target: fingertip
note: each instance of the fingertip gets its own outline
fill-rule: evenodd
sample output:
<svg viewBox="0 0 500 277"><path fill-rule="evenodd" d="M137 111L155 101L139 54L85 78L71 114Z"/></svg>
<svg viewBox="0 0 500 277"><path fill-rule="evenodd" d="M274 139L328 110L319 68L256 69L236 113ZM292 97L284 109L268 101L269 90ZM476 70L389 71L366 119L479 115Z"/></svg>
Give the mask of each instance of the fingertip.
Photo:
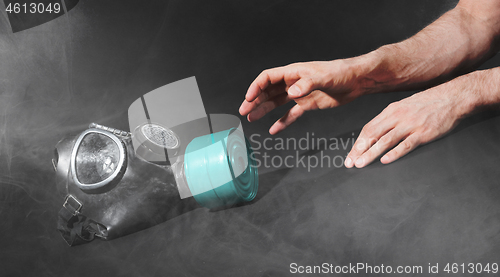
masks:
<svg viewBox="0 0 500 277"><path fill-rule="evenodd" d="M247 102L251 102L253 101L257 98L257 94L255 93L247 93L246 97L245 95L245 99Z"/></svg>
<svg viewBox="0 0 500 277"><path fill-rule="evenodd" d="M244 100L239 109L239 113L243 116L247 116L252 111L253 105L253 104L245 100Z"/></svg>
<svg viewBox="0 0 500 277"><path fill-rule="evenodd" d="M282 130L286 128L286 126L279 120L273 124L269 130L269 132L271 135L275 135L282 131Z"/></svg>
<svg viewBox="0 0 500 277"><path fill-rule="evenodd" d="M279 134L279 132L278 128L274 125L269 129L269 134L272 135L276 135L278 132Z"/></svg>
<svg viewBox="0 0 500 277"><path fill-rule="evenodd" d="M353 167L353 163L352 159L348 156L345 161L344 164L346 167L347 168L351 168Z"/></svg>
<svg viewBox="0 0 500 277"><path fill-rule="evenodd" d="M245 96L245 101L250 102L254 101L257 98L256 93L255 93L248 91L246 95Z"/></svg>
<svg viewBox="0 0 500 277"><path fill-rule="evenodd" d="M267 88L268 84L267 79L262 79L259 75L252 83L249 87L245 96L245 99L249 102L251 102L258 98L259 95Z"/></svg>
<svg viewBox="0 0 500 277"><path fill-rule="evenodd" d="M240 115L245 116L247 115L244 110L244 106L245 102L243 102L240 106L238 112L239 110Z"/></svg>
<svg viewBox="0 0 500 277"><path fill-rule="evenodd" d="M292 85L288 90L288 94L293 97L300 97L302 94L302 92L300 88L296 85Z"/></svg>
<svg viewBox="0 0 500 277"><path fill-rule="evenodd" d="M385 155L380 159L381 163L386 164L390 163L391 161L388 155Z"/></svg>
<svg viewBox="0 0 500 277"><path fill-rule="evenodd" d="M249 102L251 102L256 99L258 94L255 82L255 80L250 86L247 91L246 95L245 96L245 100Z"/></svg>
<svg viewBox="0 0 500 277"><path fill-rule="evenodd" d="M248 113L248 118L250 122L252 122L258 120L264 116L265 114L265 110L264 110L260 107L257 108L253 110Z"/></svg>
<svg viewBox="0 0 500 277"><path fill-rule="evenodd" d="M355 167L355 164L359 156L358 156L354 153L349 153L345 160L344 164L347 168L351 168Z"/></svg>
<svg viewBox="0 0 500 277"><path fill-rule="evenodd" d="M365 165L365 159L360 157L360 158L357 159L355 163L355 166L358 168L363 168Z"/></svg>

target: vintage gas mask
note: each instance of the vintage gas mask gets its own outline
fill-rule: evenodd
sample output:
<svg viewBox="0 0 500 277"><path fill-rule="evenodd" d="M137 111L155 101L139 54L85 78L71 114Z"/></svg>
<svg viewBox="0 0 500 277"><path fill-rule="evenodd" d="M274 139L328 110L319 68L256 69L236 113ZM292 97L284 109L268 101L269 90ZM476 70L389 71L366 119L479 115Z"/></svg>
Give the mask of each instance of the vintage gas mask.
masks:
<svg viewBox="0 0 500 277"><path fill-rule="evenodd" d="M243 133L239 119L230 115L206 115L195 79L191 77L162 87L142 96L129 107L129 123L131 132L123 131L92 123L87 130L74 137L61 140L57 145L53 162L56 173L57 187L65 196L58 220L58 229L70 246L92 241L96 236L108 240L144 229L201 206L211 209L227 207L255 199L258 187L258 174L251 148Z"/></svg>

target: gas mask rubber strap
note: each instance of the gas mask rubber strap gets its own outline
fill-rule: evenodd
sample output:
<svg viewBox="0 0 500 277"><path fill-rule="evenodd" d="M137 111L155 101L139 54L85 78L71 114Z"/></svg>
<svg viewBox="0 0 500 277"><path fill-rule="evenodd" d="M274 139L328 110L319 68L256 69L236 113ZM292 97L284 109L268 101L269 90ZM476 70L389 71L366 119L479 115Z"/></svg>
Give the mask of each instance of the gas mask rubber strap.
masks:
<svg viewBox="0 0 500 277"><path fill-rule="evenodd" d="M83 206L84 205L69 193L69 179L71 170L69 167L68 172L68 176L66 179L66 191L67 195L61 208L58 213L57 228L68 245L73 246L87 243L93 241L96 236L106 239L107 233L107 229L100 224L88 218L80 212Z"/></svg>
<svg viewBox="0 0 500 277"><path fill-rule="evenodd" d="M83 215L79 214L74 214L69 211L64 207L58 212L58 219L57 228L66 242L71 246L87 243L93 240L95 233L87 229L88 224L87 222L88 218Z"/></svg>
<svg viewBox="0 0 500 277"><path fill-rule="evenodd" d="M69 193L69 180L71 170L69 167L68 172L68 176L66 179L66 191L67 195L62 206L62 207L58 213L57 228L60 233L69 246L73 246L87 243L93 241L96 236L106 239L107 235L107 231L106 227L100 224L80 213L81 209L83 208L83 204Z"/></svg>
<svg viewBox="0 0 500 277"><path fill-rule="evenodd" d="M106 238L107 234L106 228L100 224L88 218L79 212L82 206L73 196L69 195L58 214L57 228L66 242L71 246L87 243L92 241L96 237ZM74 207L72 203L77 203L78 206ZM72 198L75 201L67 201Z"/></svg>

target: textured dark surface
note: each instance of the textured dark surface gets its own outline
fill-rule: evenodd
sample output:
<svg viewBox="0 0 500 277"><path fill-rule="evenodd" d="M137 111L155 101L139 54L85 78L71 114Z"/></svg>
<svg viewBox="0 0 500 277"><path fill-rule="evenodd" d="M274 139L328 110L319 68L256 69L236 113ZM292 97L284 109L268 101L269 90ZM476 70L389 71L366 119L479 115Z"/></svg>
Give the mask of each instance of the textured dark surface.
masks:
<svg viewBox="0 0 500 277"><path fill-rule="evenodd" d="M298 61L326 60L362 54L382 45L407 38L455 5L456 1L433 0L339 1L96 1L86 0L78 3L68 14L37 27L13 34L3 7L0 19L0 216L2 223L0 242L0 276L279 276L289 274L290 264L309 265L363 263L374 265L422 265L426 273L428 264L500 262L500 139L500 118L497 113L485 113L467 119L446 137L420 148L393 164L385 166L377 162L361 170L325 166L308 169L301 166L260 167L260 189L256 199L247 205L215 212L200 208L149 229L108 242L95 241L87 245L69 248L56 231L56 214L63 200L57 194L50 160L57 141L66 135L81 133L91 121L127 130L127 108L138 97L162 85L191 76L196 76L207 113L236 114L249 84L261 70ZM310 112L277 137L298 139L306 137L352 140L363 126L389 103L407 96L408 92L366 96L336 110ZM267 130L287 109L280 108L258 122L242 124L246 134L252 137L255 148L269 136ZM299 157L344 156L348 149L330 150L318 149L299 150ZM267 150L261 147L258 151L271 157L297 156L296 150ZM497 56L485 66L497 66L500 62ZM275 138L268 146L277 144Z"/></svg>

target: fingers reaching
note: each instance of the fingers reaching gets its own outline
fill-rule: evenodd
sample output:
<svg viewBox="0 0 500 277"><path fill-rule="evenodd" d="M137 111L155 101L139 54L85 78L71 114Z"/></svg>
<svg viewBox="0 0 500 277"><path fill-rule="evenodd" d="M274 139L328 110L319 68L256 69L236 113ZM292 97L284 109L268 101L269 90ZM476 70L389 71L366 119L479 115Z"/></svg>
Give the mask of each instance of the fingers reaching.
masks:
<svg viewBox="0 0 500 277"><path fill-rule="evenodd" d="M272 125L269 131L272 135L279 133L291 124L296 121L299 117L303 115L304 111L301 107L301 106L297 104L289 110L286 114Z"/></svg>
<svg viewBox="0 0 500 277"><path fill-rule="evenodd" d="M282 83L277 83L279 84L274 84L267 87L264 91L260 92L258 96L252 101L244 100L239 109L241 115L245 116L258 109L261 105L266 104L268 105L267 102L274 102L274 104L278 104L283 105L290 100L285 97L287 96L286 91L286 84ZM276 107L276 106L271 109L268 109L267 113L268 112Z"/></svg>
<svg viewBox="0 0 500 277"><path fill-rule="evenodd" d="M260 118L278 106L282 105L294 99L304 97L319 86L317 81L314 81L310 72L311 70L299 64L292 65L265 70L253 81L248 90L244 100L239 110L240 114L244 116L248 116L248 121L254 121Z"/></svg>
<svg viewBox="0 0 500 277"><path fill-rule="evenodd" d="M291 100L288 96L287 94L280 94L266 101L259 104L248 113L247 118L249 122L255 121L259 119L277 107L285 104ZM253 106L253 102L249 105Z"/></svg>
<svg viewBox="0 0 500 277"><path fill-rule="evenodd" d="M276 68L265 70L259 74L259 75L252 83L249 88L245 97L245 101L252 102L271 85L275 84L291 82L293 83L298 80L297 74L293 71L286 67L280 67Z"/></svg>
<svg viewBox="0 0 500 277"><path fill-rule="evenodd" d="M470 112L466 101L462 101L461 90L456 90L455 80L463 80L458 78L449 82L415 94L407 98L390 104L364 127L345 160L346 168L356 167L361 168L369 164L382 155L381 162L385 164L390 163L405 155L420 145L434 140L450 131L464 115ZM349 67L352 63L345 60L334 60L334 61L299 63L263 71L250 85L239 110L240 114L247 117L249 121L256 121L277 107L285 104L293 100L296 104L281 118L272 125L269 131L273 135L281 131L294 122L308 110L333 108L348 103L370 91L362 83L365 79L356 74L356 68Z"/></svg>

